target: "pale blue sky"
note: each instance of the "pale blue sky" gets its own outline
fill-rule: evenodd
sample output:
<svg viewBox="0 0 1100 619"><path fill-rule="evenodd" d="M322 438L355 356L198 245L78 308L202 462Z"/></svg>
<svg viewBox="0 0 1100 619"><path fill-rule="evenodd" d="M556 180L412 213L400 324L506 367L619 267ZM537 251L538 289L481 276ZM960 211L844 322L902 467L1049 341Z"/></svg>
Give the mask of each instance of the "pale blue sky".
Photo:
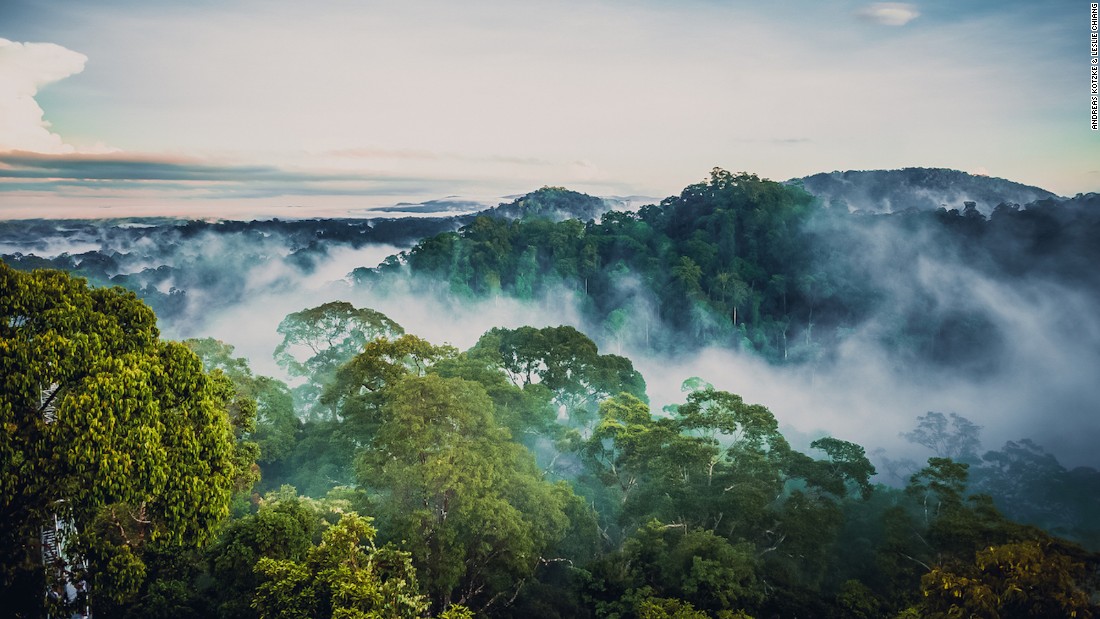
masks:
<svg viewBox="0 0 1100 619"><path fill-rule="evenodd" d="M1088 1L879 3L838 0L794 3L659 1L424 2L235 0L194 2L4 0L0 10L0 105L0 212L0 216L125 212L250 216L294 205L321 214L452 194L492 198L557 184L597 194L668 196L719 166L781 180L822 171L920 166L948 167L1003 177L1067 194L1100 190L1100 135L1088 129Z"/></svg>

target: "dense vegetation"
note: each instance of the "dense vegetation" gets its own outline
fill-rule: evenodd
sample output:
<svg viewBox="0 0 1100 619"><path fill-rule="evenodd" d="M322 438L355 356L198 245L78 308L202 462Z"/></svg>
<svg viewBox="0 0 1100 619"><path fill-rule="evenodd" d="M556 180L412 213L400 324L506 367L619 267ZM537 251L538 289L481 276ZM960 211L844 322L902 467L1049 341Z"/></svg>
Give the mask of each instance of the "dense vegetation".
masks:
<svg viewBox="0 0 1100 619"><path fill-rule="evenodd" d="M622 351L650 348L688 353L706 344L735 347L778 363L821 363L867 322L898 364L927 363L980 375L996 362L1004 326L965 294L948 303L928 281L927 255L935 255L957 272L1071 287L1096 300L1100 218L1087 200L999 206L985 217L974 207L864 217L822 207L800 188L715 169L709 180L637 213L606 212L596 222L545 216L599 205L581 194L547 188L507 206L507 217L475 217L460 229L433 235L379 266L354 272L359 285L386 289L411 274L419 285L463 299L501 294L534 300L566 290L577 296L605 347L572 326L493 328L465 351L410 334L396 317L338 300L300 309L282 319L275 356L292 383L256 374L230 344L210 339L161 342L152 310L121 288L95 288L58 271L20 272L0 262L0 557L0 608L19 618L65 603L64 583L88 586L95 614L114 617L572 617L676 619L754 617L1090 617L1100 591L1100 472L1067 468L1027 438L983 453L979 427L957 414L926 413L904 437L932 455L924 464L878 454L879 472L861 445L828 435L795 449L768 408L684 375L681 401L653 411L644 378ZM66 522L65 558L43 566L40 531ZM328 250L302 232L303 257ZM20 255L19 268L54 264ZM273 247L258 233L256 255ZM94 252L71 265L97 265Z"/></svg>
<svg viewBox="0 0 1100 619"><path fill-rule="evenodd" d="M937 168L906 168L899 170L857 170L816 174L799 179L803 187L826 205L844 210L857 210L875 213L903 212L910 209L934 210L971 201L982 214L988 214L1001 203L1027 204L1038 201L1058 198L1052 193L1043 189L998 178L970 174L956 170Z"/></svg>
<svg viewBox="0 0 1100 619"><path fill-rule="evenodd" d="M334 303L287 317L286 341L299 343L311 324L313 346L299 367L314 369L320 394L308 422L294 415L292 390L273 379L255 376L229 346L206 339L189 342L192 353L117 324L150 324L151 312L116 290L91 290L59 273L19 274L3 266L5 377L6 512L4 600L20 616L33 616L46 588L19 586L56 573L34 571L36 528L59 508L77 527L69 552L92 560L76 577L89 580L95 612L111 616L331 617L506 616L682 617L951 615L962 610L989 616L1090 616L1100 558L1061 538L1005 519L985 495L968 495L968 463L976 445L973 426L929 414L911 437L960 458L933 457L901 490L870 483L874 469L860 446L831 436L814 442L812 456L791 448L768 409L694 379L685 381L685 401L656 416L647 405L644 380L624 357L601 354L591 340L572 328L493 329L465 353L412 336L384 316ZM231 488L244 492L259 480L248 472L253 461L270 491L236 501L231 519L223 519ZM58 384L57 423L43 422L38 385ZM90 357L74 364L40 361L52 342ZM97 481L65 483L58 476L83 472ZM67 427L83 428L88 437L53 435ZM155 347L142 358L128 352L134 345ZM58 472L49 448L67 453ZM169 422L191 429L176 439ZM132 332L135 344L111 340ZM243 418L233 441L230 421ZM196 373L199 357L212 374ZM389 334L363 341L378 328ZM309 498L285 482L298 482Z"/></svg>
<svg viewBox="0 0 1100 619"><path fill-rule="evenodd" d="M34 616L47 588L83 580L93 585L102 604L128 599L146 576L145 550L175 551L206 542L227 515L230 492L248 490L258 478L251 469L255 454L247 442L234 446L231 422L246 431L255 407L252 401L236 401L231 383L217 376L206 376L197 358L178 343L159 341L153 313L130 293L117 289L88 289L83 282L60 272L18 273L0 262L0 425L0 566L5 610ZM62 561L43 570L37 539L44 527L66 534L70 529L56 526L56 521L77 527L64 543L70 566L80 566L75 574L64 574ZM31 593L29 601L16 594Z"/></svg>
<svg viewBox="0 0 1100 619"><path fill-rule="evenodd" d="M596 221L479 217L460 230L430 237L376 269L358 269L354 275L364 285L384 285L411 272L461 298L501 293L527 300L567 289L579 297L587 317L605 340L636 349L689 350L716 345L752 351L775 362L814 363L831 354L855 329L873 323L875 338L892 349L899 364L917 361L980 372L997 363L1006 329L968 290L950 290L955 298L942 298L946 286L965 287L949 279L972 273L993 281L1011 280L1021 287L1034 280L1064 285L1100 302L1100 277L1092 266L1100 260L1100 209L1089 207L1091 195L1080 200L1038 202L1026 208L1001 203L987 219L969 202L962 209L914 210L888 215L855 215L818 206L802 188L715 169L708 181L687 187L681 194L633 212L609 211ZM948 273L928 275L929 264Z"/></svg>
<svg viewBox="0 0 1100 619"><path fill-rule="evenodd" d="M255 267L268 267L279 262L302 275L309 275L336 251L358 249L374 244L404 246L424 237L461 226L469 217L362 220L358 219L239 221L185 221L166 219L83 221L60 221L38 220L0 222L0 257L15 269L28 270L39 268L59 269L82 276L97 286L122 286L135 292L163 321L178 322L186 320L191 313L220 309L247 298L254 290L249 284ZM53 246L60 246L65 251L53 252Z"/></svg>

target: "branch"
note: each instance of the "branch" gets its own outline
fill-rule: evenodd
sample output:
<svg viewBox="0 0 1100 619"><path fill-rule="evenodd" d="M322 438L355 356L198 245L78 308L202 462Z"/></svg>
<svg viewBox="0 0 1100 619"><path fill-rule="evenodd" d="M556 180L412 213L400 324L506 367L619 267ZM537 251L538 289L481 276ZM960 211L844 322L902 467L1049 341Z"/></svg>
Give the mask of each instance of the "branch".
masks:
<svg viewBox="0 0 1100 619"><path fill-rule="evenodd" d="M138 508L137 513L130 512L130 517L136 522L140 524L152 524L152 521L147 519L146 507L146 503L147 502L143 501Z"/></svg>
<svg viewBox="0 0 1100 619"><path fill-rule="evenodd" d="M571 559L565 558L557 558L547 559L540 556L537 561L536 569L538 565L544 565L554 563L568 563L570 567L574 567L574 563Z"/></svg>
<svg viewBox="0 0 1100 619"><path fill-rule="evenodd" d="M935 548L926 540L914 529L912 532L920 541L930 548Z"/></svg>
<svg viewBox="0 0 1100 619"><path fill-rule="evenodd" d="M772 546L764 549L757 553L759 558L766 554L773 551L777 550L778 548L785 539L785 534Z"/></svg>
<svg viewBox="0 0 1100 619"><path fill-rule="evenodd" d="M506 607L512 605L522 587L525 582L526 578L521 578L517 583L512 595L504 605ZM496 601L504 592L502 590L492 597L485 605L481 607L482 611L486 610L493 605ZM483 588L483 586L478 588L475 594Z"/></svg>
<svg viewBox="0 0 1100 619"><path fill-rule="evenodd" d="M134 546L117 516L116 509L112 506L110 513L116 527L118 528L120 535L127 546L133 548Z"/></svg>
<svg viewBox="0 0 1100 619"><path fill-rule="evenodd" d="M598 523L596 525L597 531L602 539L610 545L613 543L608 532L606 528L600 527Z"/></svg>
<svg viewBox="0 0 1100 619"><path fill-rule="evenodd" d="M780 534L778 540L770 547L758 552L758 557L761 557L769 552L777 550L780 545L785 541L786 535L784 532L784 534ZM771 535L775 535L773 531L768 530L764 533Z"/></svg>
<svg viewBox="0 0 1100 619"><path fill-rule="evenodd" d="M932 571L933 568L921 561L905 553L899 552L898 554L905 558L917 563L929 571Z"/></svg>
<svg viewBox="0 0 1100 619"><path fill-rule="evenodd" d="M39 415L43 414L50 407L61 391L61 387L58 383L54 385L51 385L49 389L42 391L48 391L50 396L43 402L38 410Z"/></svg>
<svg viewBox="0 0 1100 619"><path fill-rule="evenodd" d="M561 456L563 452L558 452L552 459L545 468L543 472L545 474L551 474L558 460Z"/></svg>

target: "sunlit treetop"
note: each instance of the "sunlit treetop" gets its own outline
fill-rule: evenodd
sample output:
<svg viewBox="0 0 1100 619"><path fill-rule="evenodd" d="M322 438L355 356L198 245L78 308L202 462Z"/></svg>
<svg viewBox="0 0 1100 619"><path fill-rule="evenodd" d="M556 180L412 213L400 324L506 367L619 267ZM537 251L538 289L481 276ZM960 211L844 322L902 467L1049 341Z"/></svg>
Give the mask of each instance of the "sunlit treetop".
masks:
<svg viewBox="0 0 1100 619"><path fill-rule="evenodd" d="M105 595L127 580L121 575L142 569L133 551L151 540L166 544L195 544L208 539L215 524L226 515L234 475L232 431L226 408L234 393L228 379L208 377L196 356L181 344L160 341L153 312L132 294L121 289L92 289L83 281L55 271L16 272L0 262L0 550L7 575L33 563L29 543L52 514L71 521L83 534L69 552L90 557L98 591Z"/></svg>

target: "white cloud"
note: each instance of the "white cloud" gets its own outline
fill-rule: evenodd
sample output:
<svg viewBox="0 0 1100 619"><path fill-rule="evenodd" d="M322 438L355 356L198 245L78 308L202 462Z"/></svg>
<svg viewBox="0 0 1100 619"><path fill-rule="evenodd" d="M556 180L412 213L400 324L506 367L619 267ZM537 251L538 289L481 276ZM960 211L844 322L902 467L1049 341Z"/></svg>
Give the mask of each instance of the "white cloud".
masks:
<svg viewBox="0 0 1100 619"><path fill-rule="evenodd" d="M60 135L51 131L49 122L45 120L43 110L35 99L40 87L81 72L87 60L87 56L58 45L49 43L19 43L0 38L0 150L20 150L44 153L70 153L76 150L72 145L66 143Z"/></svg>
<svg viewBox="0 0 1100 619"><path fill-rule="evenodd" d="M902 26L921 15L912 3L882 2L872 4L860 10L857 14L861 17L883 25L896 26Z"/></svg>
<svg viewBox="0 0 1100 619"><path fill-rule="evenodd" d="M1068 23L1055 11L1039 20L1022 18L1020 7L1002 12L962 11L955 19L927 21L929 9L921 1L799 3L592 3L564 0L536 3L477 2L357 3L354 11L343 0L230 0L220 3L154 3L139 12L115 3L88 3L79 28L67 39L96 63L77 78L96 96L80 101L89 136L133 151L184 154L345 173L432 180L446 189L404 194L400 200L421 201L449 194L503 196L555 184L596 194L668 196L701 179L715 165L781 179L830 170L930 166L972 169L978 162L1001 175L1070 195L1099 188L1100 176L1087 175L1088 148L1071 105L1078 87L1058 44ZM117 207L122 194L95 183L67 190L73 203ZM395 201L304 195L294 205L343 209L390 205ZM61 203L63 195L28 191L18 195L18 205ZM206 185L175 197L183 209L194 208ZM151 210L147 196L129 191L130 205ZM54 127L71 144L78 144L76 130ZM263 206L287 207L287 198L272 197ZM987 113L991 100L999 101L998 115ZM920 28L900 27L921 15ZM165 205L166 190L154 196Z"/></svg>

